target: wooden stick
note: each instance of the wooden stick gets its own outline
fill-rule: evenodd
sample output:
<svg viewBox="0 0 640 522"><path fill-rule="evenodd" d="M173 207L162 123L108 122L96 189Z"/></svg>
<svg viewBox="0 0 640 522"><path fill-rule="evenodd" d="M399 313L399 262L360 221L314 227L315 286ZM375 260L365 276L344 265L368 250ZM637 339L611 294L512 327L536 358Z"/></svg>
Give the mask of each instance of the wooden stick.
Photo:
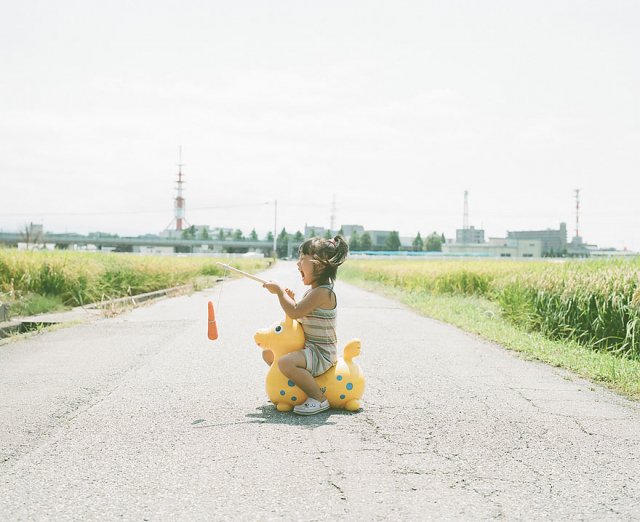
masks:
<svg viewBox="0 0 640 522"><path fill-rule="evenodd" d="M267 283L267 281L248 273L238 269L226 264L219 262L216 263L221 266L222 266L226 269L230 270L239 274L243 276L254 280L263 284Z"/></svg>

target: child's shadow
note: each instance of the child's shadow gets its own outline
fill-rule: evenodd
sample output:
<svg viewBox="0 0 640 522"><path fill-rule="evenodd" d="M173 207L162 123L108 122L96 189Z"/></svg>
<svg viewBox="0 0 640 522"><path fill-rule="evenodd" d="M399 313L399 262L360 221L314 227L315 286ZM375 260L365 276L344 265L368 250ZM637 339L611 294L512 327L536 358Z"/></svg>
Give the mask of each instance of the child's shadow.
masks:
<svg viewBox="0 0 640 522"><path fill-rule="evenodd" d="M348 415L352 414L343 410L336 410L330 409L326 411L312 415L299 415L292 412L281 412L276 409L275 405L271 404L266 404L257 408L258 413L249 413L245 416L253 420L247 421L250 423L286 424L296 426L301 426L309 429L313 429L319 426L330 425L337 424L329 419L334 415Z"/></svg>
<svg viewBox="0 0 640 522"><path fill-rule="evenodd" d="M269 403L256 408L257 413L248 413L244 416L249 420L241 421L235 421L219 423L210 423L203 419L198 419L191 422L192 428L211 428L243 424L274 424L298 426L308 429L313 429L319 426L332 425L337 424L329 419L335 415L351 415L358 412L350 412L343 410L335 410L331 409L314 415L309 416L299 415L292 412L279 412L273 404Z"/></svg>

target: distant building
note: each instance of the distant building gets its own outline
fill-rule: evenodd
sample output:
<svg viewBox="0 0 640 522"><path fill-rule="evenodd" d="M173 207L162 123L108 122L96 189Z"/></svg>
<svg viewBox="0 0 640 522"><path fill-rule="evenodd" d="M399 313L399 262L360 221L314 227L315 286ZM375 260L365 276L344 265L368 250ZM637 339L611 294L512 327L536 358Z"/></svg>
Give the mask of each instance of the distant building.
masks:
<svg viewBox="0 0 640 522"><path fill-rule="evenodd" d="M400 241L400 250L412 250L414 249L413 244L415 237L405 236L401 236L399 237Z"/></svg>
<svg viewBox="0 0 640 522"><path fill-rule="evenodd" d="M602 257L611 258L621 258L628 257L626 258L640 257L640 253L627 250L619 250L612 248L604 248L600 249L590 249L590 256L602 258Z"/></svg>
<svg viewBox="0 0 640 522"><path fill-rule="evenodd" d="M193 225L195 233L195 237L198 239L202 239L203 237L207 237L211 239L219 239L221 231L224 238L231 236L234 230L230 228L225 228L217 227L212 229L207 225ZM163 238L174 239L181 239L184 237L184 233L188 231L190 227L185 228L187 229L179 230L168 229L160 232L159 236Z"/></svg>
<svg viewBox="0 0 640 522"><path fill-rule="evenodd" d="M560 228L557 230L548 229L544 230L524 231L508 231L506 236L510 239L527 240L540 240L542 243L542 256L548 256L561 255L567 253L567 231L565 223L560 223Z"/></svg>
<svg viewBox="0 0 640 522"><path fill-rule="evenodd" d="M567 255L570 257L590 257L599 250L597 245L584 243L581 236L574 236L568 244L567 247Z"/></svg>
<svg viewBox="0 0 640 522"><path fill-rule="evenodd" d="M181 230L168 229L164 230L159 233L159 237L169 239L180 239L182 236L182 230Z"/></svg>
<svg viewBox="0 0 640 522"><path fill-rule="evenodd" d="M341 228L345 239L349 240L355 231L358 237L362 237L365 231L364 227L360 225L353 225L342 225Z"/></svg>
<svg viewBox="0 0 640 522"><path fill-rule="evenodd" d="M218 239L221 235L226 238L227 237L231 236L233 233L233 229L231 228L215 227L217 228L210 229L209 233L210 237L214 239Z"/></svg>
<svg viewBox="0 0 640 522"><path fill-rule="evenodd" d="M388 239L393 231L369 230L366 232L368 232L371 238L372 248L375 249L381 249L385 248Z"/></svg>
<svg viewBox="0 0 640 522"><path fill-rule="evenodd" d="M169 247L165 246L133 246L132 248L133 252L144 254L155 255L170 255L175 253L175 248L172 246Z"/></svg>
<svg viewBox="0 0 640 522"><path fill-rule="evenodd" d="M542 242L539 240L521 240L506 238L490 238L490 242L477 244L471 243L446 242L442 247L443 254L466 256L491 257L514 258L534 258L541 257L542 253Z"/></svg>
<svg viewBox="0 0 640 522"><path fill-rule="evenodd" d="M316 237L324 237L326 230L324 227L318 226L309 226L305 224L305 228L304 233L305 238Z"/></svg>
<svg viewBox="0 0 640 522"><path fill-rule="evenodd" d="M29 228L28 226L29 234L30 236L35 237L41 237L44 233L44 229L42 224L38 224L30 223Z"/></svg>
<svg viewBox="0 0 640 522"><path fill-rule="evenodd" d="M485 242L484 231L483 229L477 229L473 226L470 227L456 230L456 243L469 244L481 244Z"/></svg>

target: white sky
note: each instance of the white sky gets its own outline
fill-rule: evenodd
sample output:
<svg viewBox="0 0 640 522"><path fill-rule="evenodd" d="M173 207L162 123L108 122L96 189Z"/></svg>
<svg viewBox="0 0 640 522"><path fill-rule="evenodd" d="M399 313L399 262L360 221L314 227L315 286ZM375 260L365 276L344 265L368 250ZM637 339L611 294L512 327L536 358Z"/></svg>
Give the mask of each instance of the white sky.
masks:
<svg viewBox="0 0 640 522"><path fill-rule="evenodd" d="M333 194L337 202L336 224L360 224L369 229L394 229L407 236L436 230L451 238L462 225L463 191L469 190L470 224L486 229L486 236L504 236L507 230L556 228L564 220L572 237L575 229L574 189L581 188L581 235L589 243L640 250L640 103L640 1L604 0L459 1L285 0L243 1L0 0L0 230L16 231L32 220L55 232L109 232L127 235L159 232L172 221L179 145L183 147L187 221L196 224L258 230L261 236L273 227L273 200L278 199L278 227L293 232L308 225L329 226Z"/></svg>

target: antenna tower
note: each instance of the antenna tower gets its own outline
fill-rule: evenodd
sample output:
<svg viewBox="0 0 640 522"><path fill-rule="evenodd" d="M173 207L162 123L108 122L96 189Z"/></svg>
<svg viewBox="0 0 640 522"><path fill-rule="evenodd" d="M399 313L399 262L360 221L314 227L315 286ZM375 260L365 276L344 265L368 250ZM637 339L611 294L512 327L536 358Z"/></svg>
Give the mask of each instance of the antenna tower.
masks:
<svg viewBox="0 0 640 522"><path fill-rule="evenodd" d="M580 189L575 189L576 209L576 225L575 234L576 238L580 237L579 232L579 218L580 198L579 200Z"/></svg>
<svg viewBox="0 0 640 522"><path fill-rule="evenodd" d="M463 229L469 229L469 221L468 200L468 192L466 189L464 192L464 203L463 224Z"/></svg>
<svg viewBox="0 0 640 522"><path fill-rule="evenodd" d="M177 195L174 201L174 218L167 228L168 230L174 222L175 224L175 231L182 231L188 223L185 218L185 199L183 196L183 184L185 183L183 179L182 166L185 166L182 162L182 148L180 145L179 150L179 158L176 188Z"/></svg>

